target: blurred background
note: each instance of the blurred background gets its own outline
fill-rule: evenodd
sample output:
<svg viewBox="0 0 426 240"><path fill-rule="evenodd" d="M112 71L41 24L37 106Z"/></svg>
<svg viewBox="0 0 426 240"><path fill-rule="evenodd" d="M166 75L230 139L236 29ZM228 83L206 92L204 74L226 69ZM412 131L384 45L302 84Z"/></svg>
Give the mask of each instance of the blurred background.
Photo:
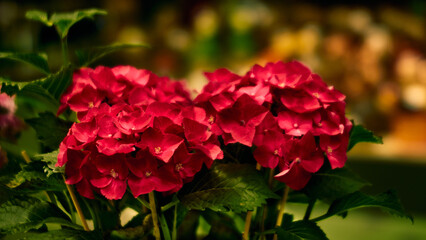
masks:
<svg viewBox="0 0 426 240"><path fill-rule="evenodd" d="M243 75L255 62L262 65L266 62L300 60L317 73L329 84L333 85L347 96L347 114L353 119L383 137L384 145L360 144L351 150L348 165L374 185L366 190L374 193L394 188L398 191L404 205L416 218L413 226L407 221L385 217L376 212L364 211L349 214L346 221L335 218L324 221L323 226L330 239L415 239L426 239L426 0L392 1L346 1L345 6L336 1L259 1L255 0L237 1L165 1L110 0L82 1L10 1L0 0L0 51L46 52L49 57L49 65L54 69L60 68L61 60L59 40L54 29L26 20L24 16L27 10L36 9L51 12L71 11L83 8L100 8L109 11L107 16L96 17L94 21L82 21L70 29L69 44L70 49L106 45L114 42L135 43L148 43L152 48L131 50L113 54L95 63L109 66L129 64L139 68L147 68L160 75L168 75L176 79L186 79L190 90L199 91L206 82L202 72L224 67ZM0 75L23 81L41 76L27 66L0 59ZM290 206L297 214L298 206Z"/></svg>

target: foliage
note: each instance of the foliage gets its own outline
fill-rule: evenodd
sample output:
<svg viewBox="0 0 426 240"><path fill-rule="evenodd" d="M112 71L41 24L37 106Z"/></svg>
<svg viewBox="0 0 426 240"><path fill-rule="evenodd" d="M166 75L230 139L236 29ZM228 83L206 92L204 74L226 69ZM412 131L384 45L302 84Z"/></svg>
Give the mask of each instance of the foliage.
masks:
<svg viewBox="0 0 426 240"><path fill-rule="evenodd" d="M199 179L188 185L181 192L180 199L181 203L190 209L202 210L209 208L215 211L226 211L230 210L237 213L253 210L257 207L259 207L266 203L266 199L271 198L278 198L278 196L271 191L261 177L251 165L245 164L216 164L210 171Z"/></svg>

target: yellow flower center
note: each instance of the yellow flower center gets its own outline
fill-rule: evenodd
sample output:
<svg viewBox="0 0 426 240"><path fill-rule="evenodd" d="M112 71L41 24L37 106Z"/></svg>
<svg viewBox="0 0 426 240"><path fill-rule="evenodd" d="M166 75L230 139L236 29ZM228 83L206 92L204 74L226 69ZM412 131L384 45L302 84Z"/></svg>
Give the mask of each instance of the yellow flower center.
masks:
<svg viewBox="0 0 426 240"><path fill-rule="evenodd" d="M110 174L113 178L117 178L118 177L118 173L113 169L111 169Z"/></svg>
<svg viewBox="0 0 426 240"><path fill-rule="evenodd" d="M154 150L155 154L160 154L162 151L161 147L155 147Z"/></svg>
<svg viewBox="0 0 426 240"><path fill-rule="evenodd" d="M178 165L177 163L175 167L176 171L180 172L179 171L183 169L183 167L182 163L178 163Z"/></svg>
<svg viewBox="0 0 426 240"><path fill-rule="evenodd" d="M212 124L213 124L215 120L214 116L210 115L210 116L208 120L209 123Z"/></svg>

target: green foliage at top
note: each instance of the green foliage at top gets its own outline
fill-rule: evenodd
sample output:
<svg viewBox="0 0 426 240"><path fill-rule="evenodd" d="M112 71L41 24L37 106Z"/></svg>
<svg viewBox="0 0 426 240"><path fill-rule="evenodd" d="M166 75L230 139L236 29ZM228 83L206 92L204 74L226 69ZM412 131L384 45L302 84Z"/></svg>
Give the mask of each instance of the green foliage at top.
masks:
<svg viewBox="0 0 426 240"><path fill-rule="evenodd" d="M68 34L70 28L76 23L86 18L92 18L97 15L106 15L107 13L106 11L98 9L87 9L66 13L53 13L49 18L46 12L36 10L28 11L25 16L29 19L41 22L47 26L52 27L50 26L55 26L61 38L62 39L66 38Z"/></svg>
<svg viewBox="0 0 426 240"><path fill-rule="evenodd" d="M348 148L347 151L351 150L357 143L362 142L368 142L380 144L383 144L382 138L377 136L371 131L367 129L360 125L355 125L355 123L351 130Z"/></svg>
<svg viewBox="0 0 426 240"><path fill-rule="evenodd" d="M265 203L267 198L276 198L277 196L272 192L259 174L252 165L246 164L215 164L214 167L200 178L195 180L193 184L189 184L182 189L179 197L182 204L191 209L203 210L209 208L215 211L226 211L230 210L238 213L248 211L260 206Z"/></svg>
<svg viewBox="0 0 426 240"><path fill-rule="evenodd" d="M47 60L47 55L44 53L16 53L0 52L0 58L9 59L18 61L29 64L37 69L43 73L47 75L51 72L50 71Z"/></svg>

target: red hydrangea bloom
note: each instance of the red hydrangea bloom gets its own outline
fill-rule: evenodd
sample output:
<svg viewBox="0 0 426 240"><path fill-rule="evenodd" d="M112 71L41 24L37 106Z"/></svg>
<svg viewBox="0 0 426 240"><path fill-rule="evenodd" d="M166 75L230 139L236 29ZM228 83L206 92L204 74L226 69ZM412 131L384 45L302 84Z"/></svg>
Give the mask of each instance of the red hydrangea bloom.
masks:
<svg viewBox="0 0 426 240"><path fill-rule="evenodd" d="M68 107L77 112L79 121L72 126L60 146L57 165L64 166L67 184L74 184L81 195L93 199L95 192L109 199L122 199L128 185L135 197L152 191L167 192L177 191L199 171L204 163L209 167L215 159L224 158L217 136L211 132L204 109L193 106L188 93L180 82L173 82L165 77L159 77L148 71L123 66L114 68L98 67L94 69L81 69L75 73L73 83L61 99L61 111Z"/></svg>
<svg viewBox="0 0 426 240"><path fill-rule="evenodd" d="M253 155L260 165L270 168L275 168L278 164L280 172L275 178L286 183L294 189L301 189L306 185L312 174L320 169L326 155L332 168L343 167L346 160L346 153L351 125L345 116L345 96L341 93L325 83L318 75L313 73L301 63L293 61L288 63L279 62L267 64L263 67L258 65L253 66L244 76L239 76L227 70L222 69L206 74L209 81L195 101L196 105L206 110L212 131L221 135L225 144L234 143L239 143L249 146L255 145Z"/></svg>

